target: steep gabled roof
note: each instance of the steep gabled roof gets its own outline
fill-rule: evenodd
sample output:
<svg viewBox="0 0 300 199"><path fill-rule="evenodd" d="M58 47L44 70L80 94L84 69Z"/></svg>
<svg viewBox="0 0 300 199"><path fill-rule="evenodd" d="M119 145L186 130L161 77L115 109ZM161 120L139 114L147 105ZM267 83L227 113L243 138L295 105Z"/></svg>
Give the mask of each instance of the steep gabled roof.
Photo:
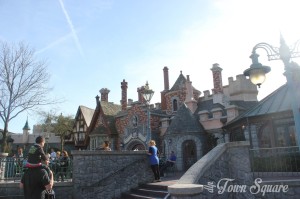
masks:
<svg viewBox="0 0 300 199"><path fill-rule="evenodd" d="M96 110L80 105L79 108L83 116L88 127L89 127L90 124L95 111Z"/></svg>
<svg viewBox="0 0 300 199"><path fill-rule="evenodd" d="M101 106L104 114L108 116L113 116L117 115L118 112L121 111L121 105L118 105L111 102L101 101L100 104L101 102Z"/></svg>
<svg viewBox="0 0 300 199"><path fill-rule="evenodd" d="M289 93L289 89L286 83L284 85L280 87L272 93L263 99L256 105L251 108L247 111L236 118L230 122L224 127L231 125L244 118L255 117L260 116L277 113L288 111L292 111L291 102L291 97Z"/></svg>
<svg viewBox="0 0 300 199"><path fill-rule="evenodd" d="M172 120L171 123L166 132L166 134L175 133L179 133L198 132L204 132L204 128L203 127L190 110L186 105L186 104L183 103L178 110L176 114Z"/></svg>
<svg viewBox="0 0 300 199"><path fill-rule="evenodd" d="M101 134L116 133L115 122L114 116L116 116L119 111L120 113L121 109L121 105L118 105L111 102L102 101L101 100L99 104L96 108L94 115L92 119L91 125L89 129L90 133L90 135L97 134ZM100 116L101 114L106 124L104 124L97 126L96 122ZM108 125L108 127L105 126Z"/></svg>
<svg viewBox="0 0 300 199"><path fill-rule="evenodd" d="M182 73L180 73L180 74L173 86L170 90L171 91L175 91L183 89L181 88L186 86L185 85L185 84L187 80L186 79Z"/></svg>
<svg viewBox="0 0 300 199"><path fill-rule="evenodd" d="M186 87L186 82L187 80L181 72L180 74L173 86L169 91L176 91L181 90L181 89ZM193 87L192 87L194 91L198 91L199 92L198 90Z"/></svg>

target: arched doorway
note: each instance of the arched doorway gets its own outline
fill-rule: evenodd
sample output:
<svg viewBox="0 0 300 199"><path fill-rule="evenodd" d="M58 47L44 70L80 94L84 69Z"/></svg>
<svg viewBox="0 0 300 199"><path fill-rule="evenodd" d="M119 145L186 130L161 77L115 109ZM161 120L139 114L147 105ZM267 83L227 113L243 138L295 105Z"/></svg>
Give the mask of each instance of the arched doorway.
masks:
<svg viewBox="0 0 300 199"><path fill-rule="evenodd" d="M137 140L130 142L126 148L126 150L146 150L145 145L141 142Z"/></svg>
<svg viewBox="0 0 300 199"><path fill-rule="evenodd" d="M184 170L188 170L197 160L197 156L196 145L194 141L192 140L187 140L182 143L182 150L183 164L183 168Z"/></svg>

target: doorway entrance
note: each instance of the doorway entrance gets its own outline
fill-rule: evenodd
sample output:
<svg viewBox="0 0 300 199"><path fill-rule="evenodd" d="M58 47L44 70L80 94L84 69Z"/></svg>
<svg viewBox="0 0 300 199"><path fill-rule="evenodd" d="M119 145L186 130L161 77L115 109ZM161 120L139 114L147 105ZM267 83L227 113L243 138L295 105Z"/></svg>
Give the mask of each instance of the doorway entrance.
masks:
<svg viewBox="0 0 300 199"><path fill-rule="evenodd" d="M193 140L187 140L182 143L183 161L183 168L185 171L189 169L197 160L196 144L195 143Z"/></svg>

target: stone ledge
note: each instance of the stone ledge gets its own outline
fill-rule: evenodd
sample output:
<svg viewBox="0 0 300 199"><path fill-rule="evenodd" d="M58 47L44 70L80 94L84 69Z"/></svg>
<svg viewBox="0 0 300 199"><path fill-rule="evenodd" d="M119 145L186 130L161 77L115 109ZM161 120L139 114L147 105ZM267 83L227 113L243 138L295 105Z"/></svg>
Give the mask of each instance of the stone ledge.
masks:
<svg viewBox="0 0 300 199"><path fill-rule="evenodd" d="M138 155L147 155L147 151L146 150L140 151L108 151L98 150L94 150L78 151L75 150L71 151L71 154L74 155L79 155L86 156L103 154L108 155L124 155L124 156L133 154Z"/></svg>
<svg viewBox="0 0 300 199"><path fill-rule="evenodd" d="M168 192L172 195L197 195L203 192L203 185L195 184L173 184L175 185L168 186Z"/></svg>
<svg viewBox="0 0 300 199"><path fill-rule="evenodd" d="M237 141L239 142L235 142L223 143L218 145L194 164L183 176L179 179L178 184L189 184L198 183L199 180L204 174L221 156L229 149L239 147L249 147L250 145L248 141Z"/></svg>

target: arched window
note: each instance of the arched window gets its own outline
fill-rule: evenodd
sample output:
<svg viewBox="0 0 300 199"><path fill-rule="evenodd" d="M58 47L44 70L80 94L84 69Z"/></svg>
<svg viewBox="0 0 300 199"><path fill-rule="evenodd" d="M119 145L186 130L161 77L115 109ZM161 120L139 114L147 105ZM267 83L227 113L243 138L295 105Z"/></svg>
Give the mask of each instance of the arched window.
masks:
<svg viewBox="0 0 300 199"><path fill-rule="evenodd" d="M178 103L177 99L173 99L173 104L172 102L173 107L173 111L177 111L178 109Z"/></svg>

